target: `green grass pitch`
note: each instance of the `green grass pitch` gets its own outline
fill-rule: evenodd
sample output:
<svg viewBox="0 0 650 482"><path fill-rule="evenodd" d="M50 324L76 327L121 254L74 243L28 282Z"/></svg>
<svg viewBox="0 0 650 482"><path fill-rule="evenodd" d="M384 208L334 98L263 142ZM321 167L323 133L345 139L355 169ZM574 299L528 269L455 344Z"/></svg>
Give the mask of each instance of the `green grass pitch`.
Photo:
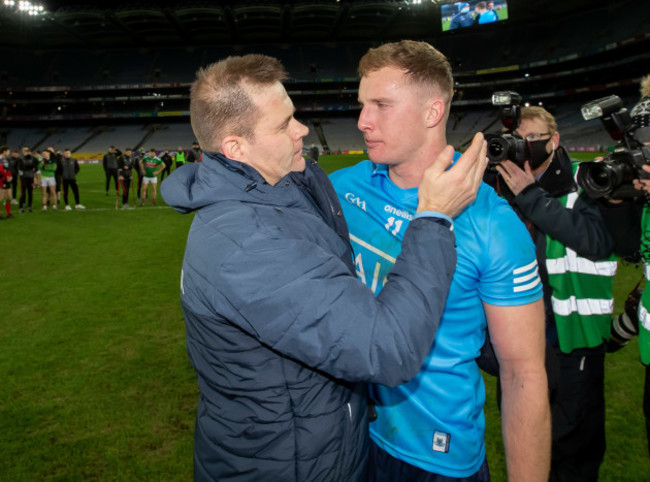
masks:
<svg viewBox="0 0 650 482"><path fill-rule="evenodd" d="M85 211L40 211L41 192L35 192L34 212L20 215L13 205L15 219L0 221L0 240L4 253L0 277L3 306L0 324L0 480L16 481L47 480L191 480L194 417L198 393L195 377L185 352L184 325L179 302L179 276L185 241L193 215L180 215L162 203L126 211L115 211L115 191L105 195L103 172L98 165L82 165L78 180ZM650 469L641 408L643 373L635 340L623 350L608 357L606 374L608 451L600 473L603 481L649 480ZM487 437L488 459L495 481L506 480L498 414L494 400L494 380L487 378ZM626 294L641 275L640 267L623 265L617 277L616 303L619 310ZM363 156L324 156L320 162L328 172L353 163Z"/></svg>

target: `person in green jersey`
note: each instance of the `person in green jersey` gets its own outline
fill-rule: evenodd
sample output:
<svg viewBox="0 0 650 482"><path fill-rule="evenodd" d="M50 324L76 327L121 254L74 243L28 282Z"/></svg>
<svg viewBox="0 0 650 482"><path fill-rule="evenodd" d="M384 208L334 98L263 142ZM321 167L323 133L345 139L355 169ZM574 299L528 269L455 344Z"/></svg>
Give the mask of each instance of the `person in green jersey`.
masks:
<svg viewBox="0 0 650 482"><path fill-rule="evenodd" d="M165 164L156 154L156 150L152 148L149 150L149 154L144 157L140 160L140 171L143 179L141 191L141 205L144 206L147 193L147 186L152 185L152 204L155 205L157 193L157 175L165 168Z"/></svg>
<svg viewBox="0 0 650 482"><path fill-rule="evenodd" d="M186 160L186 156L185 152L180 145L179 147L178 145L178 149L174 157L175 157L176 168L177 168L185 164Z"/></svg>
<svg viewBox="0 0 650 482"><path fill-rule="evenodd" d="M58 159L53 148L49 148L42 151L42 159L39 165L41 174L42 206L42 210L47 210L48 200L53 210L57 210L57 205L56 184L55 175L59 167Z"/></svg>

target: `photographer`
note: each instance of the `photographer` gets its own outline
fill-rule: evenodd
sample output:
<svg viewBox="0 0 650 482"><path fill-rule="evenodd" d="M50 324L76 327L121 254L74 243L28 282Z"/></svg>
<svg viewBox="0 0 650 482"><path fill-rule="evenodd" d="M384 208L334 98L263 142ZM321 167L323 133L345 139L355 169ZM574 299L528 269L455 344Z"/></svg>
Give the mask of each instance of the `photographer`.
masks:
<svg viewBox="0 0 650 482"><path fill-rule="evenodd" d="M642 222L641 251L644 262L644 273L646 280L646 288L643 293L638 310L639 348L641 361L645 366L645 379L643 403L643 409L646 421L646 430L648 442L648 449L650 455L650 286L648 282L650 279L650 208L646 202L643 211ZM650 180L645 179L637 181L637 188L642 189L650 196ZM643 166L644 171L650 173L650 166ZM648 140L645 145L650 145L650 131L647 135Z"/></svg>
<svg viewBox="0 0 650 482"><path fill-rule="evenodd" d="M604 361L613 305L613 279L617 265L612 253L613 241L600 213L598 203L579 192L574 176L578 166L559 143L560 137L554 117L542 107L521 108L521 120L514 123L514 133L523 147L526 159L515 162L506 159L496 164L496 170L486 174L485 181L507 200L528 227L535 244L544 293L547 339L547 368L551 385L552 443L551 480L564 481L597 480L599 467L605 453Z"/></svg>
<svg viewBox="0 0 650 482"><path fill-rule="evenodd" d="M639 190L645 192L645 201L641 202L626 201L619 206L612 206L604 209L614 214L607 216L608 224L612 232L617 231L622 239L626 239L626 247L633 243L637 251L629 257L636 261L643 261L643 273L647 284L642 292L637 285L628 296L623 312L613 319L609 351L613 352L625 346L634 336L639 335L638 342L641 362L645 367L645 377L643 401L643 410L646 422L646 431L648 443L648 450L650 456L650 283L650 207L647 201L650 195L650 179L634 179L634 187ZM645 145L650 145L650 127L647 127L646 141ZM650 175L650 165L646 165L641 168Z"/></svg>
<svg viewBox="0 0 650 482"><path fill-rule="evenodd" d="M632 142L628 141L629 147L628 152L634 150L641 154L638 158L643 158L644 165L637 167L637 179L632 180L632 187L638 191L636 196L619 199L616 193L606 197L602 210L612 234L615 238L617 254L634 262L643 261L646 287L643 292L636 286L626 300L624 311L614 318L612 325L612 337L610 341L610 351L616 351L626 345L634 336L639 335L638 341L641 361L645 368L645 380L643 404L648 442L648 449L650 454L650 288L648 282L650 278L650 204L650 152L641 150L650 145L650 75L643 78L641 82L641 99L631 111L630 125Z"/></svg>
<svg viewBox="0 0 650 482"><path fill-rule="evenodd" d="M646 429L648 441L648 448L650 454L650 287L647 283L650 279L650 208L646 202L643 212L642 225L641 250L645 264L644 272L646 279L646 288L641 299L639 310L639 348L642 362L646 368L643 405L646 422ZM633 109L631 113L634 122L637 128L637 140L647 146L650 145L650 74L642 79L641 86L641 92L642 98ZM645 191L647 200L650 193L650 179L643 179L635 182L635 188ZM650 175L650 165L644 165L643 170Z"/></svg>

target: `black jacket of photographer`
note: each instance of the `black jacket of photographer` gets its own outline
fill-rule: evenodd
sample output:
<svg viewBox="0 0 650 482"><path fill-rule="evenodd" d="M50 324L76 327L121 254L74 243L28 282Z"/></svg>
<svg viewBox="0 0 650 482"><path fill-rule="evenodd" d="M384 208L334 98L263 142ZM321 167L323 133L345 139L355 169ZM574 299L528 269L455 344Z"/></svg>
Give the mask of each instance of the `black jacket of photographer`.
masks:
<svg viewBox="0 0 650 482"><path fill-rule="evenodd" d="M484 180L508 201L522 221L526 224L535 244L540 276L543 284L545 312L547 332L547 341L553 345L557 344L557 336L551 299L552 291L550 287L546 263L546 234L574 251L580 256L594 261L610 256L615 245L601 214L599 204L584 193L579 195L572 209L567 209L558 199L579 189L573 175L572 163L577 161L571 159L564 147L560 146L555 152L553 159L546 170L536 182L526 187L516 197L496 172L487 171Z"/></svg>

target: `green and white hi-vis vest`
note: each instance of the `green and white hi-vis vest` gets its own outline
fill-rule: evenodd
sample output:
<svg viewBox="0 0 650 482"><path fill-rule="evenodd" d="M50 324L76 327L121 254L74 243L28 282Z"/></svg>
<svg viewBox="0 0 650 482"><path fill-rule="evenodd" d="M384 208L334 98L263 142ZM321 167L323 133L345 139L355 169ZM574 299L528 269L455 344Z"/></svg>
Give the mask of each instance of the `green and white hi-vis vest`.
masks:
<svg viewBox="0 0 650 482"><path fill-rule="evenodd" d="M648 281L650 278L650 253L648 249L650 245L650 207L646 204L643 209L642 226L641 250L644 260L644 274L646 281L646 286L640 302L638 314L639 318L639 347L641 360L643 364L650 366L650 285Z"/></svg>
<svg viewBox="0 0 650 482"><path fill-rule="evenodd" d="M609 338L613 307L613 279L617 271L617 257L613 255L606 259L595 262L579 256L577 253L547 235L546 262L549 278L549 284L552 289L552 302L560 348L563 352L569 353L575 349L597 347ZM572 209L580 193L575 192L558 199L567 208Z"/></svg>

